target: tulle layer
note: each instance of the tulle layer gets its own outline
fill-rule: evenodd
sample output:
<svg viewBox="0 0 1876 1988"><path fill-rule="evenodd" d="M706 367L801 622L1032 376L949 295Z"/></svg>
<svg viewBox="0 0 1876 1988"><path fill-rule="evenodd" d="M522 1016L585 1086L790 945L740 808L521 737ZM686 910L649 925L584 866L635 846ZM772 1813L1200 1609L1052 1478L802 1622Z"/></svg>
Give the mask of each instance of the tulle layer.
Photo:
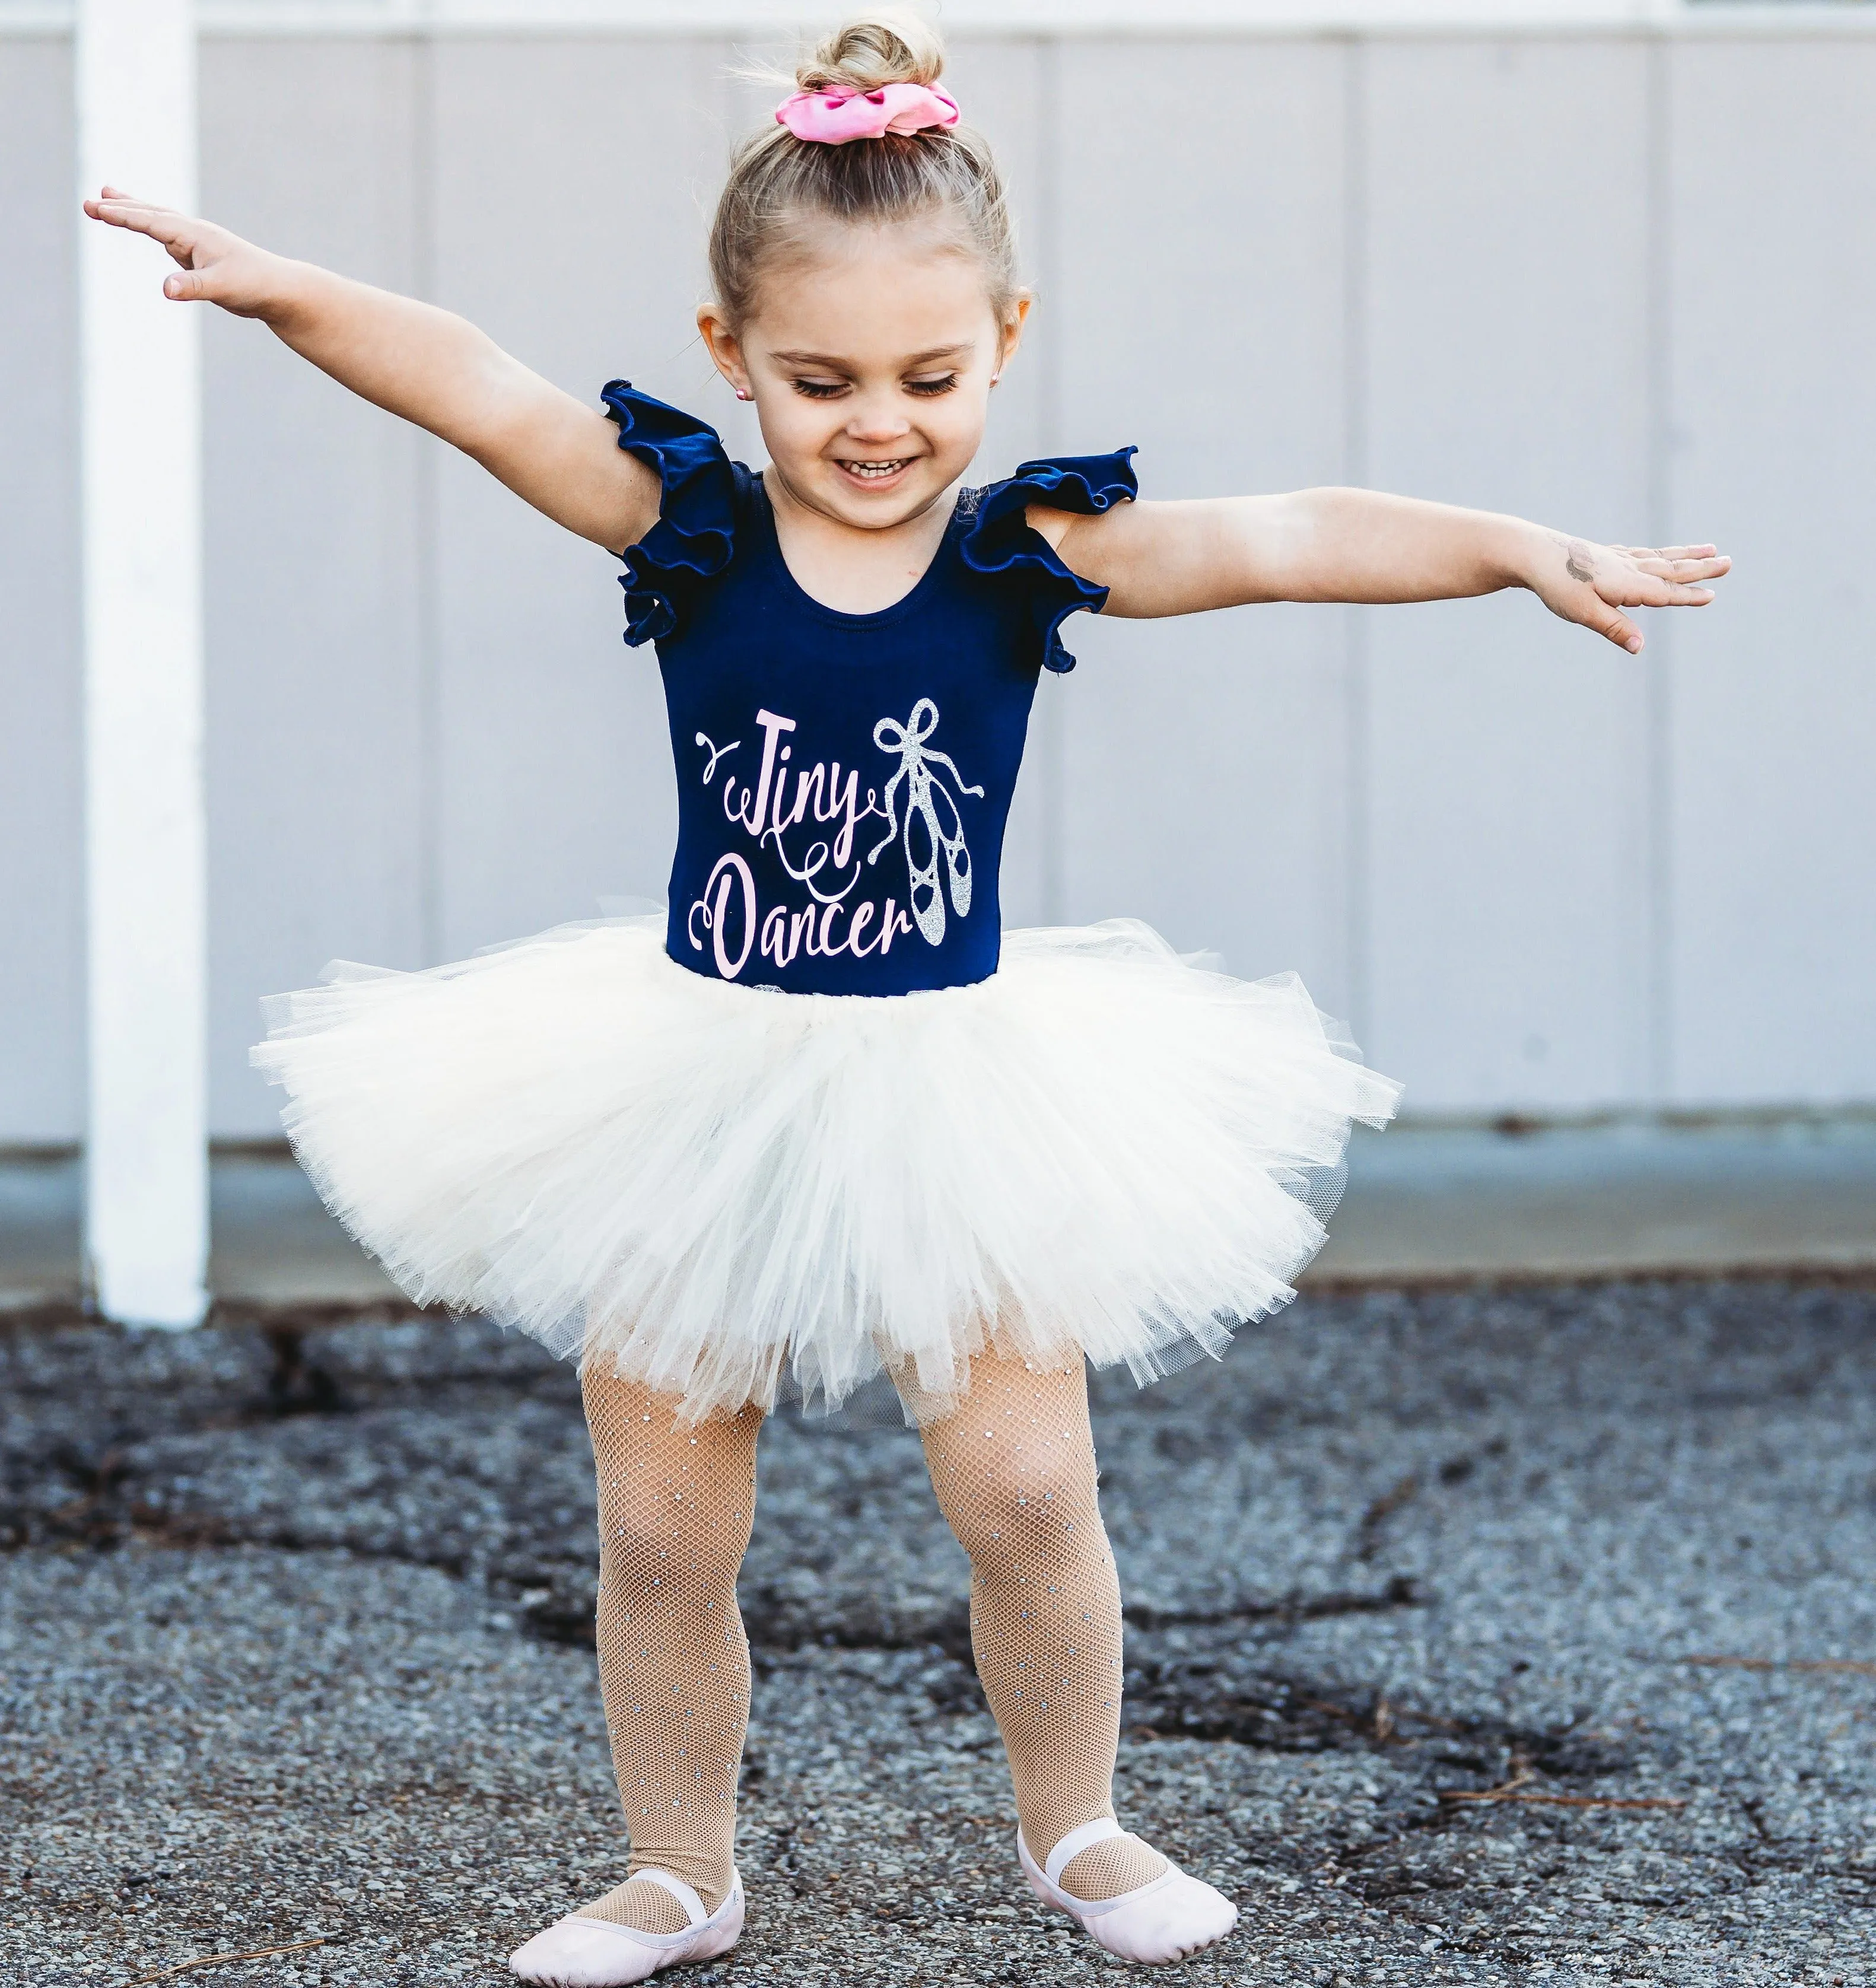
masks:
<svg viewBox="0 0 1876 1988"><path fill-rule="evenodd" d="M1351 1121L1385 1121L1398 1087L1363 1066L1293 975L1246 983L1182 958L1134 921L1006 933L999 972L979 985L887 998L789 994L702 979L665 957L661 918L570 925L455 965L411 974L336 965L322 987L273 998L255 1064L287 1090L286 1131L326 1203L413 1299L483 1314L683 1398L691 1415L773 1401L784 1384L831 1405L886 1367L923 1414L955 1402L970 1357L992 1338L1004 1351L1046 1361L1078 1346L1099 1366L1125 1363L1142 1382L1226 1343L1233 1327L1286 1303L1294 1275L1322 1243Z"/></svg>

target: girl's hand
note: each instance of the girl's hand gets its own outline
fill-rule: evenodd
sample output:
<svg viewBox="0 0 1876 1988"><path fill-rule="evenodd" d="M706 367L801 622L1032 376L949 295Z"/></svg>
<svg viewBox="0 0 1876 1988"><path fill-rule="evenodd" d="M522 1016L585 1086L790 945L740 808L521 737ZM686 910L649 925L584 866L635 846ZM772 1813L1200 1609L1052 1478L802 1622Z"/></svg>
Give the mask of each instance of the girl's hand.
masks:
<svg viewBox="0 0 1876 1988"><path fill-rule="evenodd" d="M84 201L86 215L110 225L146 235L162 245L180 267L164 282L164 295L174 300L208 302L242 316L264 317L280 297L286 262L215 224L142 201L120 189L106 185L97 198Z"/></svg>
<svg viewBox="0 0 1876 1988"><path fill-rule="evenodd" d="M1541 530L1522 580L1558 617L1591 628L1634 654L1641 652L1644 641L1640 628L1621 610L1632 607L1705 606L1714 598L1712 588L1698 583L1724 576L1731 561L1712 544L1659 548L1604 546Z"/></svg>

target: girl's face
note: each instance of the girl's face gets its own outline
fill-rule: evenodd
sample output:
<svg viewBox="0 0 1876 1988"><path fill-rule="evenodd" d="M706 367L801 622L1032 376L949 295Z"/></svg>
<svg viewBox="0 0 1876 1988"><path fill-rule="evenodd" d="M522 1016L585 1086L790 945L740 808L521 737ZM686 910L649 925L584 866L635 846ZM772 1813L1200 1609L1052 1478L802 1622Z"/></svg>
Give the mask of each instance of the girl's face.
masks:
<svg viewBox="0 0 1876 1988"><path fill-rule="evenodd" d="M1002 324L992 310L979 264L954 246L937 219L928 227L823 225L795 255L764 276L755 314L734 331L715 305L699 312L699 326L716 364L733 387L753 397L773 467L790 497L832 519L864 530L889 529L926 511L960 479L982 444L991 384L1016 348L1029 299L1022 297Z"/></svg>

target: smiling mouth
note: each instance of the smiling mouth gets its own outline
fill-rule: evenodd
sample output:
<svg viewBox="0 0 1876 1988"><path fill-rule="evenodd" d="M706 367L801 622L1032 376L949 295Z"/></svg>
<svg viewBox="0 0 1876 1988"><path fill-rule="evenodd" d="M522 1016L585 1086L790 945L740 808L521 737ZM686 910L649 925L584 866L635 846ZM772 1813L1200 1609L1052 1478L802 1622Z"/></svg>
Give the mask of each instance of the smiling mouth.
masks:
<svg viewBox="0 0 1876 1988"><path fill-rule="evenodd" d="M915 458L900 458L875 462L837 459L838 467L845 473L860 481L881 481L888 479L910 465Z"/></svg>

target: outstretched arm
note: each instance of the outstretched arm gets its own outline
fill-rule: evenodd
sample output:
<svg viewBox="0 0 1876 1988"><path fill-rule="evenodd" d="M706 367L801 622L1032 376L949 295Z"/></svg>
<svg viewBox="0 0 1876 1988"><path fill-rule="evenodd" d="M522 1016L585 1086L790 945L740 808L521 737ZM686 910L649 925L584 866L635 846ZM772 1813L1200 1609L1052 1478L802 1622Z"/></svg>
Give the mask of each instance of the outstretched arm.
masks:
<svg viewBox="0 0 1876 1988"><path fill-rule="evenodd" d="M1714 597L1705 582L1726 574L1731 562L1710 545L1654 549L1602 546L1511 517L1350 489L1323 489L1275 496L1123 505L1092 518L1032 506L1029 519L1077 574L1111 589L1107 613L1148 618L1270 600L1398 603L1477 596L1513 587L1529 587L1558 616L1590 628L1634 654L1644 646L1641 631L1623 610L1637 606L1703 606Z"/></svg>
<svg viewBox="0 0 1876 1988"><path fill-rule="evenodd" d="M180 267L164 281L164 294L175 301L205 301L265 323L286 344L360 397L424 428L469 455L516 494L559 524L616 553L637 541L656 518L660 493L656 472L617 446L618 431L611 421L529 370L459 316L262 250L213 224L149 205L108 186L84 208L93 218L146 235L162 244Z"/></svg>

